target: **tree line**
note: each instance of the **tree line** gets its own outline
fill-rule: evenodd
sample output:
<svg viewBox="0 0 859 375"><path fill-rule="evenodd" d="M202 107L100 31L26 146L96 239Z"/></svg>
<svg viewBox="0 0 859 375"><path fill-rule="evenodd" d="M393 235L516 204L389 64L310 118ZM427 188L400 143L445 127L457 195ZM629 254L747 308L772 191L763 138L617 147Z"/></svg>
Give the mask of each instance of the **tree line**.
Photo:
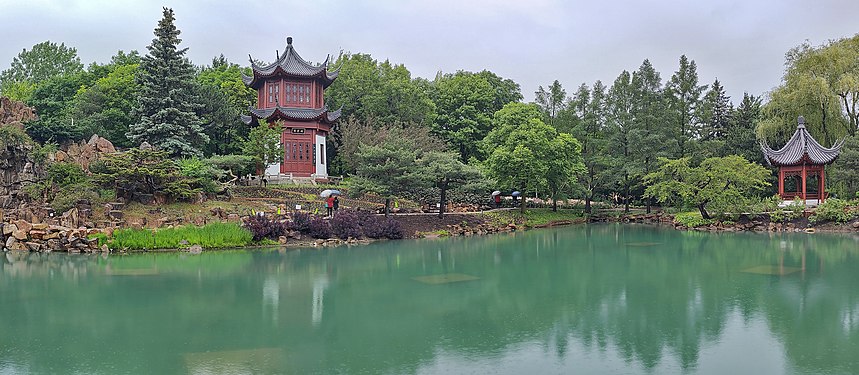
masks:
<svg viewBox="0 0 859 375"><path fill-rule="evenodd" d="M559 80L536 90L534 103L524 103L520 85L490 71L439 73L432 79L413 77L407 67L360 53L342 53L331 66L340 68L339 78L324 92L329 109L342 108L343 118L329 138L330 173L354 176L357 187L393 196L413 195L385 176L429 175L428 169L440 175L462 173L466 178L439 179L415 186L436 186L443 202L448 189L462 196L484 189L516 190L554 199L581 198L589 212L593 200L612 200L628 208L635 203L646 207L681 199L680 195L648 193L647 188L660 182L658 176L676 180L680 177L665 173L673 161L685 159L688 167L738 162L732 154L750 163L765 165L758 143L762 138L772 145L782 144L793 132L797 115L806 116L810 131L825 147L841 137L849 137L840 160L830 167L832 193L853 197L859 189L859 145L854 138L859 120L859 36L815 46L803 44L788 52L784 81L765 97L745 93L735 105L718 78L706 85L700 81L695 61L681 55L676 70L665 80L646 58L636 70L622 72L608 85L600 81L579 84L569 95ZM172 10L166 8L146 53L118 51L107 63L82 64L74 47L47 41L22 51L7 70L0 72L0 93L35 107L40 119L26 124L26 132L37 142L63 145L98 134L125 149L146 141L173 157L195 158L246 153L261 165L278 158L277 142L267 142L276 132L251 129L238 118L256 103L256 92L243 84L240 73L251 74L250 68L230 62L221 54L207 65L195 66L185 56ZM763 170L765 183L775 183L773 173ZM756 183L756 197L772 193ZM383 165L396 159L399 166Z"/></svg>

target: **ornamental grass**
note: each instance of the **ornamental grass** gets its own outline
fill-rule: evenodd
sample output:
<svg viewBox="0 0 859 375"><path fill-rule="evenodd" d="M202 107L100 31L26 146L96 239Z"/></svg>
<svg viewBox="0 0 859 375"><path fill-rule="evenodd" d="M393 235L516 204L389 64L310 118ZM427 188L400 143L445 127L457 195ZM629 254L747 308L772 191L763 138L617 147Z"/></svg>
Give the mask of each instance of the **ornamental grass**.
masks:
<svg viewBox="0 0 859 375"><path fill-rule="evenodd" d="M187 248L193 245L199 245L205 248L219 248L238 247L250 245L253 241L253 234L236 223L212 223L201 227L193 226L184 226L154 230L144 229L122 229L114 231L113 238L107 243L111 248L135 250L152 249L170 249Z"/></svg>

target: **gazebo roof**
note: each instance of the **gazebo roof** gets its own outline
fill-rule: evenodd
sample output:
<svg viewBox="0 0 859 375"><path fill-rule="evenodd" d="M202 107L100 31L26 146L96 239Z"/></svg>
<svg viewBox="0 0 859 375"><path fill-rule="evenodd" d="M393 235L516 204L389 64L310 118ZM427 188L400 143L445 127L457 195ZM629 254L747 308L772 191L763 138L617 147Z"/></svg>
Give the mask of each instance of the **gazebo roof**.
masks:
<svg viewBox="0 0 859 375"><path fill-rule="evenodd" d="M259 65L249 56L253 73L252 77L242 74L242 80L247 86L256 87L260 82L266 78L281 74L292 77L305 78L316 78L321 79L325 87L331 84L339 76L339 67L331 72L327 71L330 58L330 54L322 64L315 65L303 59L295 50L292 45L292 37L287 37L287 46L283 54L278 56L278 59L273 63L265 66Z"/></svg>
<svg viewBox="0 0 859 375"><path fill-rule="evenodd" d="M342 108L335 111L329 111L327 106L318 109L306 108L283 107L277 106L276 107L260 109L249 107L251 116L242 115L241 118L246 124L250 124L256 119L261 119L265 120L274 119L284 119L298 121L312 121L319 120L328 123L332 123L340 117Z"/></svg>
<svg viewBox="0 0 859 375"><path fill-rule="evenodd" d="M814 139L809 133L805 127L805 123L804 119L801 115L798 119L798 125L796 131L783 147L777 151L770 148L767 144L765 140L761 142L761 148L768 163L775 166L785 166L802 164L802 163L823 165L833 162L839 155L844 139L837 141L832 148L825 148Z"/></svg>

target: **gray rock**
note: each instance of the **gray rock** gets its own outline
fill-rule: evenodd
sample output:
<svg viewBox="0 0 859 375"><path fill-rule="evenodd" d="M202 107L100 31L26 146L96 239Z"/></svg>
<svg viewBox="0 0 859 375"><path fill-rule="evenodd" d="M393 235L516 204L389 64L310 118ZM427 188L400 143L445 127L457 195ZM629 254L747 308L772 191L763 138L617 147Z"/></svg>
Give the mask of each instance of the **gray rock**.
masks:
<svg viewBox="0 0 859 375"><path fill-rule="evenodd" d="M202 246L200 245L193 245L189 248L189 252L192 254L201 254L203 250Z"/></svg>

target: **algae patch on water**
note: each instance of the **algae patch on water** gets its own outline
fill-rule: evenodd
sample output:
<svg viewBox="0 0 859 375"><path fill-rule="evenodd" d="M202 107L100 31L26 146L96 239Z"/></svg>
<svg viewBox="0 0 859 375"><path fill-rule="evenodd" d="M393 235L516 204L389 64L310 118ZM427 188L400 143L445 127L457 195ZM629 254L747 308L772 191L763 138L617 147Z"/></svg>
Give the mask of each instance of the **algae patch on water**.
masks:
<svg viewBox="0 0 859 375"><path fill-rule="evenodd" d="M277 373L281 365L279 361L283 354L282 350L278 348L262 348L256 349L235 350L193 353L184 353L185 362L190 374L242 374L265 373Z"/></svg>
<svg viewBox="0 0 859 375"><path fill-rule="evenodd" d="M647 247L661 245L664 243L658 242L629 242L631 243L626 243L627 246L638 247Z"/></svg>
<svg viewBox="0 0 859 375"><path fill-rule="evenodd" d="M791 274L802 270L801 268L793 267L788 267L772 265L763 265L749 268L739 271L741 272L754 274L767 275L776 275L781 276Z"/></svg>
<svg viewBox="0 0 859 375"><path fill-rule="evenodd" d="M433 285L469 281L478 280L479 277L463 274L455 273L448 274L444 274L423 276L414 277L411 279L424 283Z"/></svg>

